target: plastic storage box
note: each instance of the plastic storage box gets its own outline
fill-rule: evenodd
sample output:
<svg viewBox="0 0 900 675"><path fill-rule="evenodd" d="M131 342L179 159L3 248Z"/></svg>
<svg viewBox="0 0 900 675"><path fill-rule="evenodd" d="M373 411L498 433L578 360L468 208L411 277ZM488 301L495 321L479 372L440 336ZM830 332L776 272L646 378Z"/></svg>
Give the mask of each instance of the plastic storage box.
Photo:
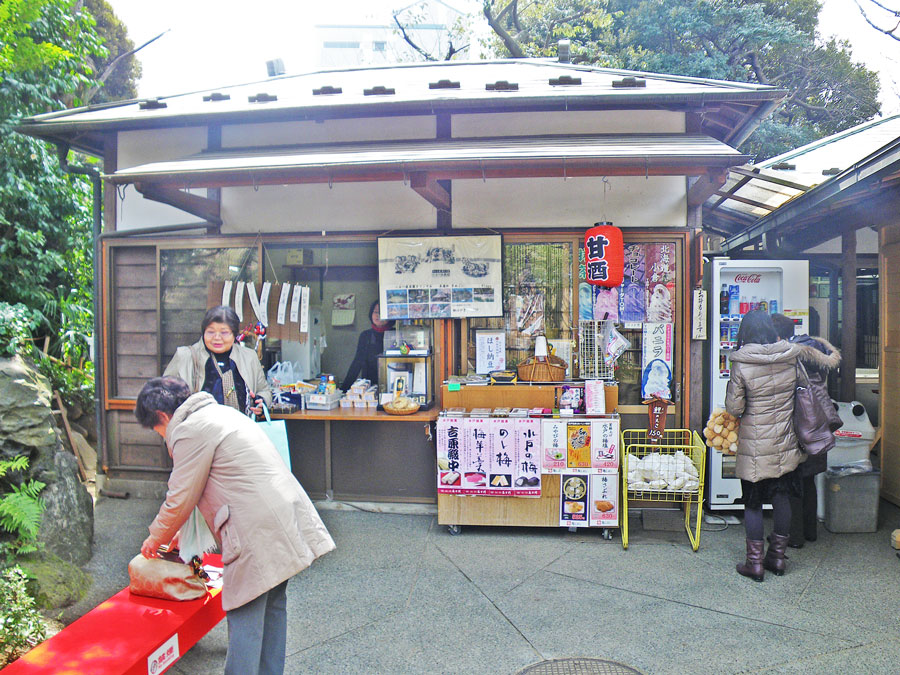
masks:
<svg viewBox="0 0 900 675"><path fill-rule="evenodd" d="M852 462L869 459L869 447L875 436L875 431L862 404L857 401L847 402L836 402L838 412L844 424L835 434L836 442L835 447L827 453L827 463L828 467L838 466ZM825 474L819 474L815 477L818 497L817 502L817 516L820 521L825 519Z"/></svg>
<svg viewBox="0 0 900 675"><path fill-rule="evenodd" d="M873 532L877 531L880 482L880 472L876 471L843 475L828 470L825 474L825 527L832 533L852 533Z"/></svg>

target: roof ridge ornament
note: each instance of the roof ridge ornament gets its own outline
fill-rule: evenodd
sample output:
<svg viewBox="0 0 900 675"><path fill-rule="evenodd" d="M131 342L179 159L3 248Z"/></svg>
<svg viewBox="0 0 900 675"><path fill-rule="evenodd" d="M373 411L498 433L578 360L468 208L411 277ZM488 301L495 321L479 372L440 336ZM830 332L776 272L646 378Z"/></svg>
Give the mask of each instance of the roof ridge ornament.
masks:
<svg viewBox="0 0 900 675"><path fill-rule="evenodd" d="M379 95L392 95L396 93L394 88L389 88L382 85L378 85L368 89L364 89L364 96Z"/></svg>
<svg viewBox="0 0 900 675"><path fill-rule="evenodd" d="M139 107L140 110L150 110L167 108L167 103L161 100L159 96L155 98L147 99L140 102Z"/></svg>
<svg viewBox="0 0 900 675"><path fill-rule="evenodd" d="M499 80L493 83L487 83L484 88L489 91L518 91L519 87L518 83L512 83L505 80Z"/></svg>
<svg viewBox="0 0 900 675"><path fill-rule="evenodd" d="M580 77L575 77L568 75L563 75L558 78L550 78L548 81L551 86L572 85L581 85L582 81Z"/></svg>
<svg viewBox="0 0 900 675"><path fill-rule="evenodd" d="M266 93L259 93L248 97L248 102L253 103L263 103L277 101L277 95L273 95Z"/></svg>
<svg viewBox="0 0 900 675"><path fill-rule="evenodd" d="M342 88L329 85L324 85L318 89L313 89L311 93L315 96L320 95L325 95L342 94Z"/></svg>
<svg viewBox="0 0 900 675"><path fill-rule="evenodd" d="M231 96L228 94L224 94L220 92L213 92L207 96L203 96L203 102L215 102L227 100L230 100Z"/></svg>
<svg viewBox="0 0 900 675"><path fill-rule="evenodd" d="M632 76L627 76L619 80L612 80L612 88L633 88L646 87L646 79Z"/></svg>

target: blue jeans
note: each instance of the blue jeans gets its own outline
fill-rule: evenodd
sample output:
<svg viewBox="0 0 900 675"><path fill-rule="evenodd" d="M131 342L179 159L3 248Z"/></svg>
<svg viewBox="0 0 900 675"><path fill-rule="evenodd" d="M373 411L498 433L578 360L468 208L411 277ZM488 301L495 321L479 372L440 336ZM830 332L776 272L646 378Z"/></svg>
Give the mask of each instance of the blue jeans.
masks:
<svg viewBox="0 0 900 675"><path fill-rule="evenodd" d="M287 580L253 600L226 613L228 632L228 647L224 673L228 675L282 675L284 671L286 648L286 594Z"/></svg>

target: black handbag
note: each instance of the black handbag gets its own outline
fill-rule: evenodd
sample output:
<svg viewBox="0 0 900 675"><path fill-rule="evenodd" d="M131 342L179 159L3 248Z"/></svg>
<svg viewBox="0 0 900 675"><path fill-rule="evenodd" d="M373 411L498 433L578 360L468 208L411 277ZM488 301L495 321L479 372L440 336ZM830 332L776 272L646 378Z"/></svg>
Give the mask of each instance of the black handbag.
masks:
<svg viewBox="0 0 900 675"><path fill-rule="evenodd" d="M828 409L822 400L823 396L827 399L827 395L820 391L821 387L811 383L807 371L798 359L797 364L797 379L794 398L794 408L793 419L794 429L802 450L811 455L816 455L826 453L835 446L835 438L831 430L832 422ZM829 398L827 406L833 407Z"/></svg>

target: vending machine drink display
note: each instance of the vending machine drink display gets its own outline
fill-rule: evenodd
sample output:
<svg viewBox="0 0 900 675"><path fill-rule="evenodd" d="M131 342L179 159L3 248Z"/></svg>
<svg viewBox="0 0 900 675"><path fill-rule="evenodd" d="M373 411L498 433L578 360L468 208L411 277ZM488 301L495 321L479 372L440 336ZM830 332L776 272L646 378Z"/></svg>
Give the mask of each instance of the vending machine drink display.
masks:
<svg viewBox="0 0 900 675"><path fill-rule="evenodd" d="M758 310L784 314L794 321L796 334L808 333L809 319L808 298L809 278L807 260L734 260L719 258L713 260L711 267L711 288L720 290L720 302L711 304L711 361L710 410L724 407L726 389L730 374L731 353L736 349L741 318L749 311ZM735 474L735 458L710 448L709 466L708 503L710 509L741 509L741 485Z"/></svg>

